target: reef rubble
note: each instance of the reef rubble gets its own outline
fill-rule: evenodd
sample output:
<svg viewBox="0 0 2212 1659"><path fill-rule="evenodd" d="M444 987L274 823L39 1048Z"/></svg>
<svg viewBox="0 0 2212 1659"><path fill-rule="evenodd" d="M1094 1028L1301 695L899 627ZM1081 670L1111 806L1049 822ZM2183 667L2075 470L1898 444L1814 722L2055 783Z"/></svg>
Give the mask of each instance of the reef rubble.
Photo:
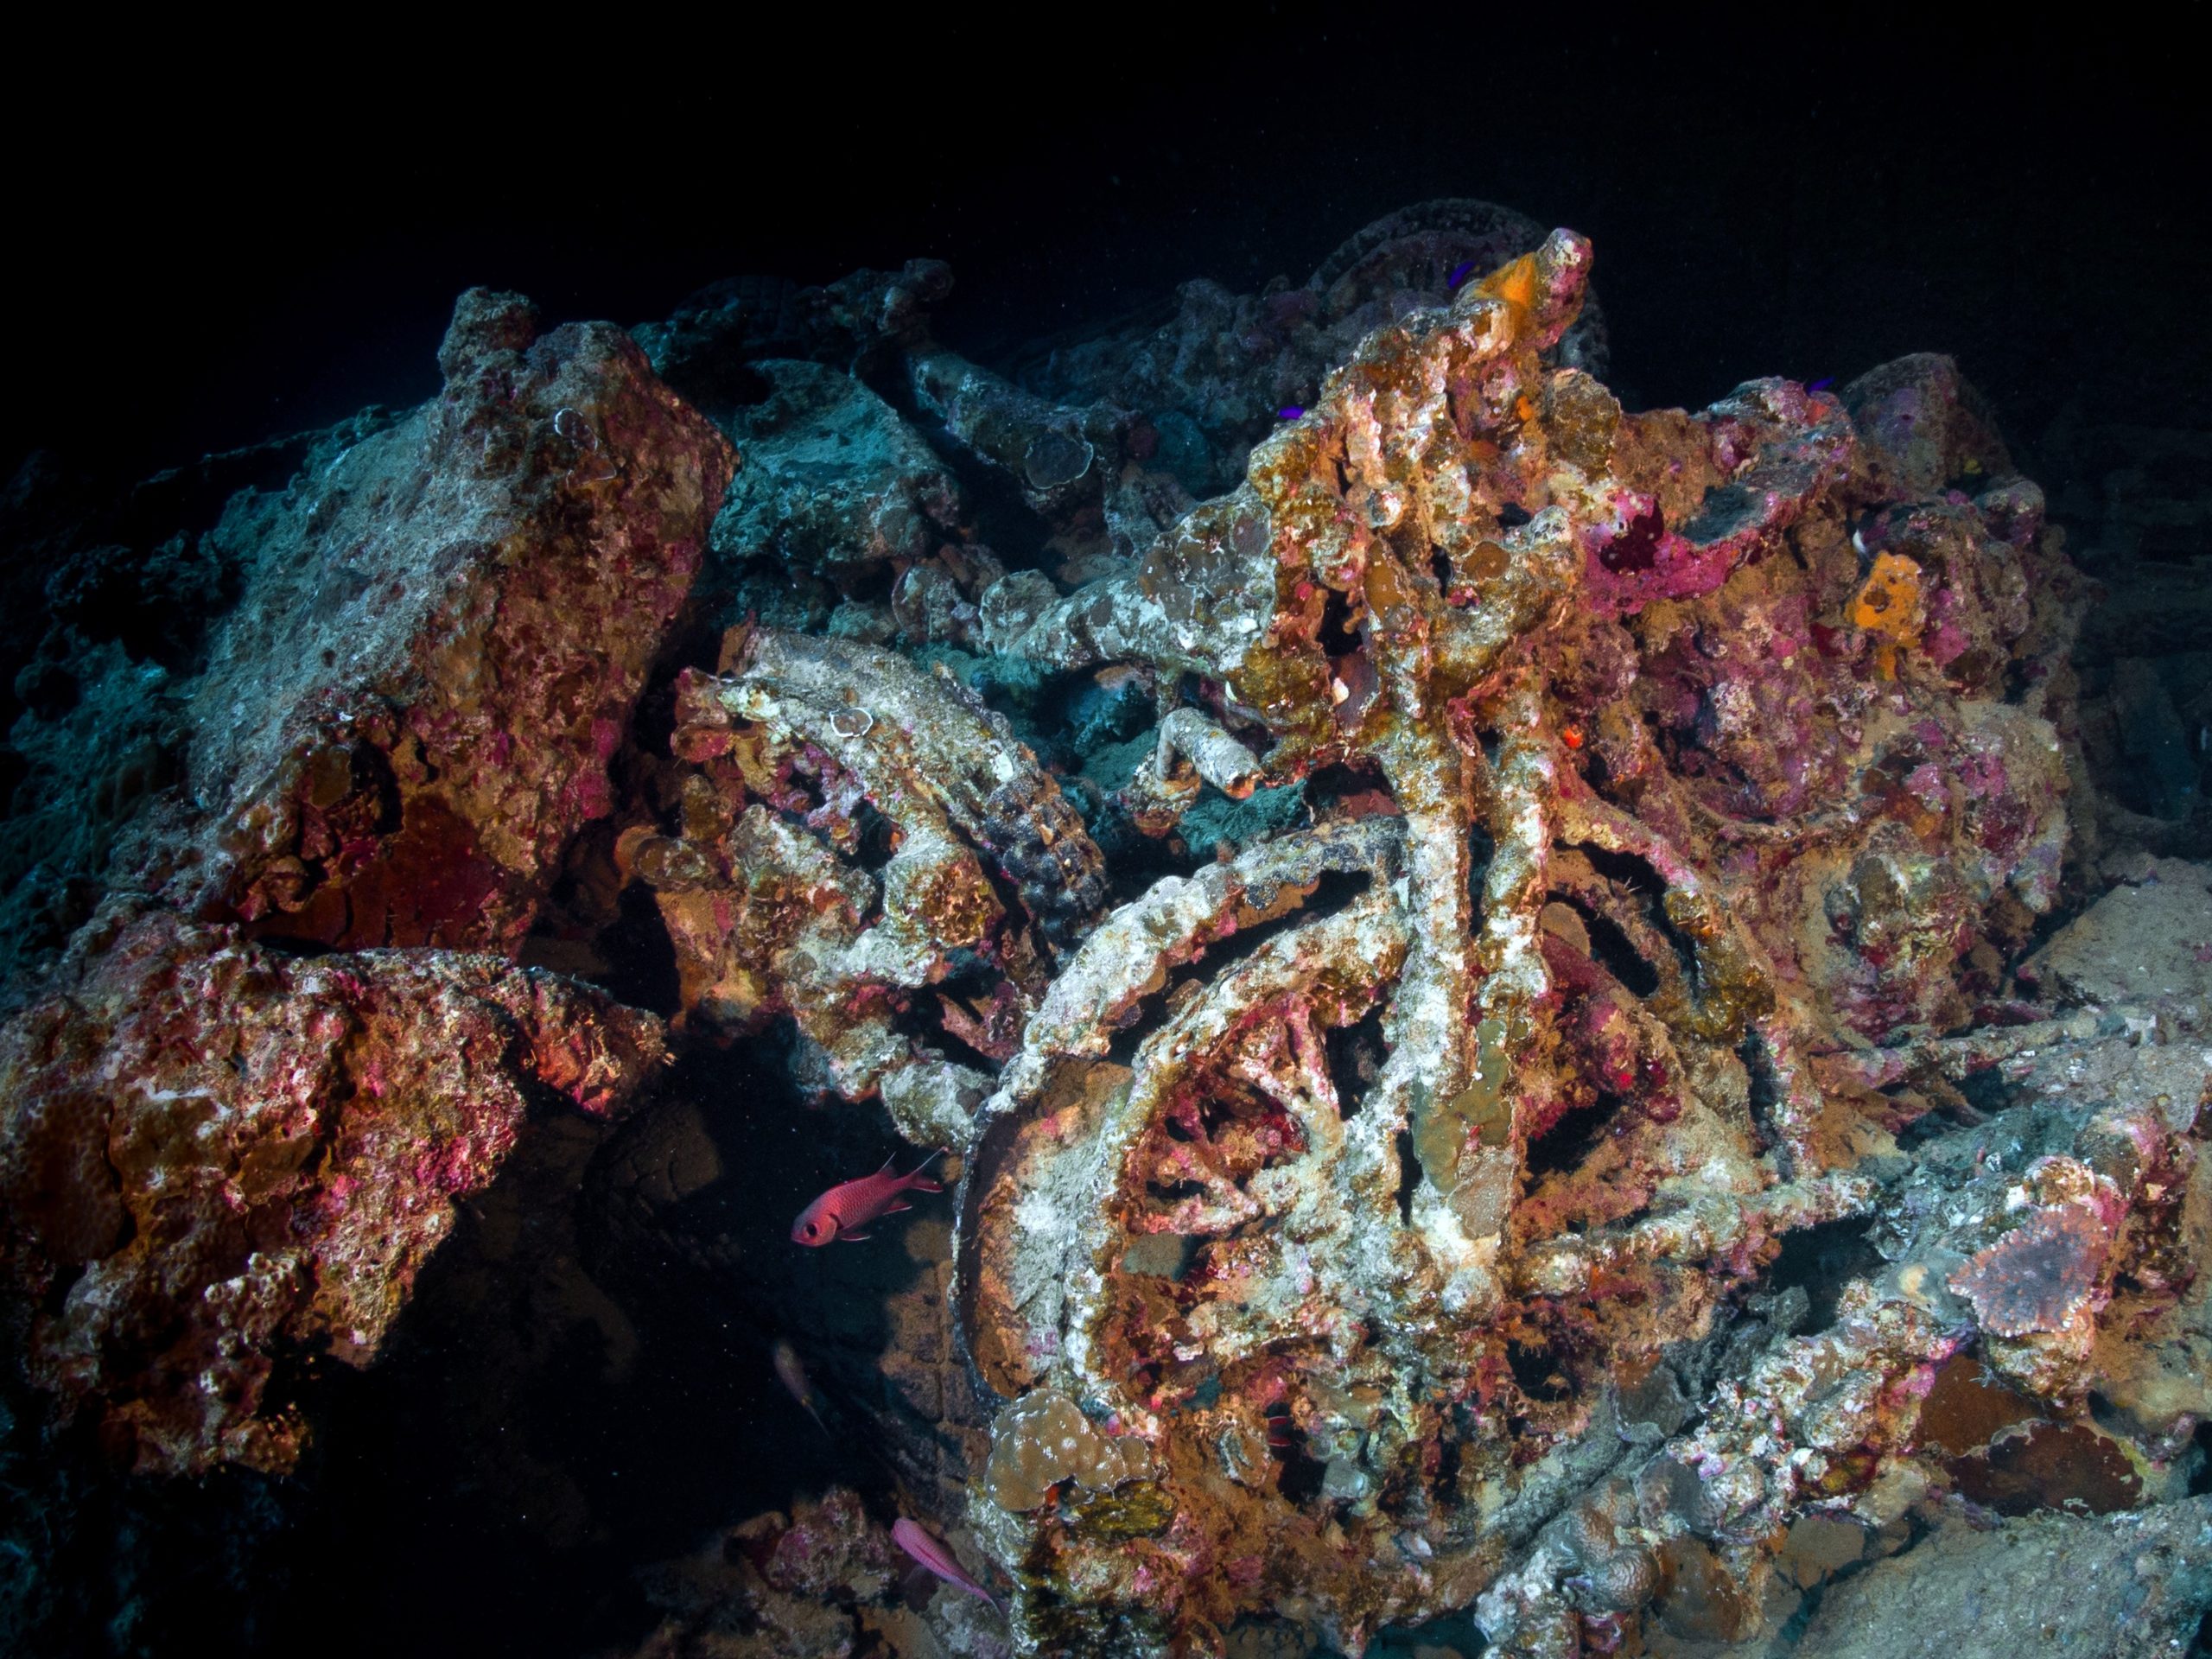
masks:
<svg viewBox="0 0 2212 1659"><path fill-rule="evenodd" d="M1588 241L1478 202L1440 202L1377 223L1313 275L1249 297L1192 283L1173 306L987 367L933 337L950 272L927 260L817 289L736 282L640 331L536 328L512 296L464 296L432 404L316 441L282 489L243 492L188 549L226 576L228 607L156 673L60 610L16 729L29 803L1 853L50 880L0 1028L0 1178L11 1351L60 1419L83 1413L143 1475L294 1468L313 1422L315 1363L372 1361L462 1198L492 1184L536 1110L636 1115L582 1184L617 1251L751 1280L741 1249L693 1232L701 1114L780 1109L697 1098L692 1067L740 1052L826 1110L871 1114L958 1176L950 1226L918 1220L876 1343L816 1344L828 1398L881 1452L883 1483L740 1523L643 1580L661 1622L638 1653L1495 1653L1522 1658L1872 1652L1869 1619L1947 1630L1943 1585L1985 1573L2012 1622L2092 1631L2094 1611L2036 1600L2050 1562L2119 1562L2100 1589L2146 1652L2212 1605L2202 1505L2212 1195L2197 1150L2212 1093L2212 923L2205 867L2150 856L2102 797L2070 658L2090 595L1988 410L1947 358L1906 357L1834 391L1766 378L1700 410L1630 410L1606 388ZM134 803L86 826L65 762L96 727L154 747ZM922 1516L1010 1611L912 1581L886 1539L893 1507Z"/></svg>

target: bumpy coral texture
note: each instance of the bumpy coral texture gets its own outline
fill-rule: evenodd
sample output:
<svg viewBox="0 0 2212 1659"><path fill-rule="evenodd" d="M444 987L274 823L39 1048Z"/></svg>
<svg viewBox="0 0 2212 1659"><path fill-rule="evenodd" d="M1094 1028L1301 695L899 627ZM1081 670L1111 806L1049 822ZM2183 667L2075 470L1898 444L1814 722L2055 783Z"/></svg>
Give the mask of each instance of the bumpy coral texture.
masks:
<svg viewBox="0 0 2212 1659"><path fill-rule="evenodd" d="M1116 1439L1101 1433L1067 1395L1045 1389L1025 1396L1001 1413L995 1426L992 1452L984 1472L984 1487L995 1503L1010 1512L1036 1509L1063 1482L1071 1481L1087 1492L1108 1491L1147 1471L1148 1456L1142 1441Z"/></svg>
<svg viewBox="0 0 2212 1659"><path fill-rule="evenodd" d="M734 459L721 435L652 378L638 347L607 325L569 325L541 337L522 298L474 289L462 299L439 357L447 384L439 398L272 496L241 495L216 534L251 548L254 571L194 695L188 793L213 819L189 845L156 844L140 854L179 905L219 909L264 932L348 947L420 944L512 950L527 931L575 830L612 809L608 768L664 629L688 593Z"/></svg>

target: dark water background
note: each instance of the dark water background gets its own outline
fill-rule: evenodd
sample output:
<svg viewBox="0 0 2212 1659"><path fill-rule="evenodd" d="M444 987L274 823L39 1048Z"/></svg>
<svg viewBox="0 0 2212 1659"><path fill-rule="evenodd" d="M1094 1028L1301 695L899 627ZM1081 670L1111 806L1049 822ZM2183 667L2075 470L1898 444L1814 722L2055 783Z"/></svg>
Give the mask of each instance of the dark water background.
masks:
<svg viewBox="0 0 2212 1659"><path fill-rule="evenodd" d="M2107 420L2123 405L2150 424L2212 426L2203 83L2179 22L2075 12L1986 29L1849 12L1748 11L1692 28L1430 7L1348 29L1268 7L1214 23L1147 11L1045 14L964 35L947 19L909 14L904 39L823 20L819 39L539 36L471 61L430 41L416 54L365 41L281 75L242 63L10 108L14 391L0 412L0 461L42 442L129 475L435 391L434 350L457 290L476 282L524 290L553 318L657 318L708 282L760 271L811 283L924 254L951 261L958 281L939 332L975 355L1133 306L1198 274L1246 290L1280 271L1298 282L1344 238L1380 214L1433 195L1484 196L1594 237L1618 382L1633 404L1701 405L1750 376L1844 376L1910 349L1949 350L1999 405L2014 438L2033 441L2069 401ZM15 75L39 92L48 69L25 59Z"/></svg>

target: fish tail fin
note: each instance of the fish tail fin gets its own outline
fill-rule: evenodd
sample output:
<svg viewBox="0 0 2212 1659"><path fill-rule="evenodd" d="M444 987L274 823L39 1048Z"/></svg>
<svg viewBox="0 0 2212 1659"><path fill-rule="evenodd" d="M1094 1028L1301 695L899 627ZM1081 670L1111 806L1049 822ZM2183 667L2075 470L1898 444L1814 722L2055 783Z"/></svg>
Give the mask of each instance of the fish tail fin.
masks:
<svg viewBox="0 0 2212 1659"><path fill-rule="evenodd" d="M803 1402L808 1413L825 1437L834 1441L835 1436L831 1433L816 1405L810 1402Z"/></svg>

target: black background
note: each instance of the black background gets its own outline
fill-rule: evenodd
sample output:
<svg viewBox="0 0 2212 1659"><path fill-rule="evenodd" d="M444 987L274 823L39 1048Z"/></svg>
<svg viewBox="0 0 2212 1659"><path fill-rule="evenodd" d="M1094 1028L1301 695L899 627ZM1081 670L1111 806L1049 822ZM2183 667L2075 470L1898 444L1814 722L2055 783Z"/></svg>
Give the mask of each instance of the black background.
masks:
<svg viewBox="0 0 2212 1659"><path fill-rule="evenodd" d="M900 36L824 8L815 35L746 35L738 18L628 36L542 16L530 39L464 53L445 38L345 42L278 68L230 56L56 87L54 63L25 52L10 73L14 345L0 461L41 444L124 476L434 391L433 353L456 291L474 282L523 289L552 317L656 318L705 283L748 271L816 281L927 253L952 262L958 283L939 333L976 354L1136 303L1194 274L1249 289L1281 271L1296 281L1365 221L1430 195L1484 196L1592 234L1615 344L1613 379L1632 403L1700 405L1752 374L1848 375L1907 349L1953 351L2027 447L2069 401L2096 419L2211 425L2202 90L2183 35L2139 16L2063 15L2048 32L1928 26L1862 8L1833 19L1752 12L1697 24L1438 8L1331 22L1266 7L1209 23L1157 12L1033 12L991 25L912 12Z"/></svg>

